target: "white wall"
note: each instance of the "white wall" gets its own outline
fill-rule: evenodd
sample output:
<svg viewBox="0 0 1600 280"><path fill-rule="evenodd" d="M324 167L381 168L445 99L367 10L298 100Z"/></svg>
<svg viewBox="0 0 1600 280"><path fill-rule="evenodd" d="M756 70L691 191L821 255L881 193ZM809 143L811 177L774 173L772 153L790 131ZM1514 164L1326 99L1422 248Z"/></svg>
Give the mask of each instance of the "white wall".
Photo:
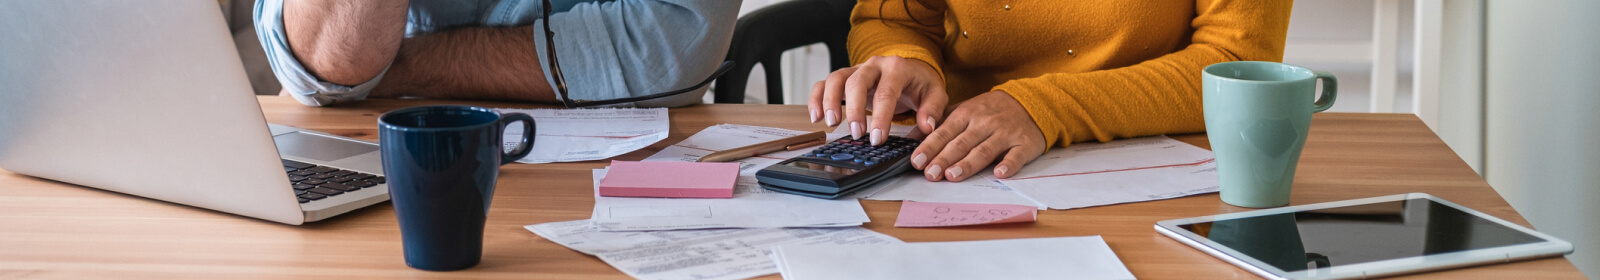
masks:
<svg viewBox="0 0 1600 280"><path fill-rule="evenodd" d="M1534 1L1492 0L1487 2L1485 60L1485 177L1511 204L1541 231L1572 241L1579 248L1568 258L1590 277L1600 277L1600 110L1600 42L1600 0L1556 0Z"/></svg>

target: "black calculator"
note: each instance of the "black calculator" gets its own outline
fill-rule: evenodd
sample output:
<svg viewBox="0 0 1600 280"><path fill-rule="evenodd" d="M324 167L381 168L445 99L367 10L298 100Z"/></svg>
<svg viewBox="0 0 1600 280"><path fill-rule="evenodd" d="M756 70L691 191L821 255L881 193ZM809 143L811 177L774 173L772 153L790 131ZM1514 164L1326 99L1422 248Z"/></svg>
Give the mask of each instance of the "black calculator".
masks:
<svg viewBox="0 0 1600 280"><path fill-rule="evenodd" d="M863 139L853 139L849 136L845 136L797 157L786 160L759 170L756 174L759 183L763 188L774 191L818 198L837 198L892 178L910 169L909 156L921 141L890 135L882 145L874 146Z"/></svg>

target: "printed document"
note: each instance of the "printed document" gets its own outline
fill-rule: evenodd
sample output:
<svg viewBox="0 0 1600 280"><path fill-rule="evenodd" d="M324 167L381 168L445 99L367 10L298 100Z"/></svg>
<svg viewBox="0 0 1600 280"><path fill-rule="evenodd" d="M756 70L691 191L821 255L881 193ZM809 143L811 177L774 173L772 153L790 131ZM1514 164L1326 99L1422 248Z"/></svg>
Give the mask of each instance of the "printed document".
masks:
<svg viewBox="0 0 1600 280"><path fill-rule="evenodd" d="M1112 141L1104 143L1078 143L1065 148L1052 150L1026 166L1011 178L997 180L1019 193L1052 209L1067 209L1165 199L1218 191L1219 184L1212 152L1165 136L1159 136ZM979 173L991 179L993 173Z"/></svg>
<svg viewBox="0 0 1600 280"><path fill-rule="evenodd" d="M596 195L596 203L591 221L596 228L603 231L624 231L725 228L812 227L841 227L862 225L870 220L858 200L849 198L834 200L813 198L767 191L757 186L754 178L741 175L734 191L734 197L726 199L712 198L660 198L604 197ZM601 179L606 175L606 169L597 169L593 171L597 188Z"/></svg>
<svg viewBox="0 0 1600 280"><path fill-rule="evenodd" d="M921 171L911 170L897 178L886 181L872 188L858 192L856 196L861 199L874 200L961 203L1005 204L1028 205L1043 209L1048 208L1044 205L1019 194L1009 187L990 177L974 176L962 182L951 182L947 181L931 182L925 179ZM976 174L992 174L992 168L987 168Z"/></svg>
<svg viewBox="0 0 1600 280"><path fill-rule="evenodd" d="M855 245L850 246L785 244L774 247L771 256L785 280L829 279L1135 279L1132 274L1099 236L1086 236L953 242L939 242Z"/></svg>
<svg viewBox="0 0 1600 280"><path fill-rule="evenodd" d="M679 279L706 280L741 279L777 273L776 266L768 255L773 245L809 245L894 244L903 242L895 238L858 227L830 228L785 228L729 229L617 232L604 232L593 229L586 220L529 225L524 228L553 242L585 254L594 255L613 267L635 278L675 280Z"/></svg>
<svg viewBox="0 0 1600 280"><path fill-rule="evenodd" d="M501 113L515 112L528 114L536 120L535 144L530 154L517 162L524 163L539 163L601 160L641 149L668 137L670 125L667 108L612 108L590 109L514 109L500 108L495 110ZM504 138L504 150L509 151L515 147L524 133L521 126L514 125L507 127Z"/></svg>

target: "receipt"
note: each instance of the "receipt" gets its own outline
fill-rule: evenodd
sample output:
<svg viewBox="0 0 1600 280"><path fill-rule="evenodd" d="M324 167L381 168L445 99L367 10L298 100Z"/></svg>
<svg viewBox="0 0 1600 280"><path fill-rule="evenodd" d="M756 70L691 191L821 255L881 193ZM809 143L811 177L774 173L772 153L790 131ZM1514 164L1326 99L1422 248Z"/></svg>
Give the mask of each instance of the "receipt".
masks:
<svg viewBox="0 0 1600 280"><path fill-rule="evenodd" d="M500 108L495 110L501 113L525 113L536 119L536 133L531 153L517 162L524 163L541 163L583 161L604 159L641 149L668 137L670 125L667 108L612 108L590 109L512 109ZM515 148L524 133L521 125L511 125L506 129L504 137L504 150L509 151Z"/></svg>
<svg viewBox="0 0 1600 280"><path fill-rule="evenodd" d="M742 279L777 273L777 267L769 256L772 247L778 245L839 245L862 244L899 244L903 242L893 237L858 227L836 228L781 228L606 232L592 228L588 220L579 220L528 225L526 229L553 242L583 253L596 256L609 265L637 279L686 279L701 280Z"/></svg>

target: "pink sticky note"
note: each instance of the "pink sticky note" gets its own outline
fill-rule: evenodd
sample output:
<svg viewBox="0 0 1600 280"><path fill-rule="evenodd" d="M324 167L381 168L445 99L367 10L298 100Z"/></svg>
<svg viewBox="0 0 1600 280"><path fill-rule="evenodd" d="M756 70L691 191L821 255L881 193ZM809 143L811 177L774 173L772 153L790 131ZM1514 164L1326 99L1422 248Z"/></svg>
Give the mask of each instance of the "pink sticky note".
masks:
<svg viewBox="0 0 1600 280"><path fill-rule="evenodd" d="M600 196L623 197L713 198L731 198L741 164L734 162L705 163L699 162L655 162L613 161L606 176L601 181L598 192Z"/></svg>
<svg viewBox="0 0 1600 280"><path fill-rule="evenodd" d="M1036 220L1036 207L1032 206L1005 204L944 203L904 201L894 227L938 227L1004 223L1031 222Z"/></svg>

